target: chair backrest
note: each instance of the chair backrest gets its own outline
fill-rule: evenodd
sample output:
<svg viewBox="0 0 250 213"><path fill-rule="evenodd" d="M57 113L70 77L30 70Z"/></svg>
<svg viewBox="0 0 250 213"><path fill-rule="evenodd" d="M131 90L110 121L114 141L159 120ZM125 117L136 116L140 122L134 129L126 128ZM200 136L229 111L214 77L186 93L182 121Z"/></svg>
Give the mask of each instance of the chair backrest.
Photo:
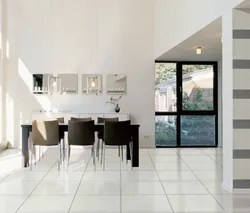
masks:
<svg viewBox="0 0 250 213"><path fill-rule="evenodd" d="M57 119L59 123L59 124L63 124L64 122L64 117L59 117L61 118L57 118Z"/></svg>
<svg viewBox="0 0 250 213"><path fill-rule="evenodd" d="M69 121L68 126L68 141L69 145L83 145L81 146L89 145L93 145L95 141L94 120L90 120L92 121Z"/></svg>
<svg viewBox="0 0 250 213"><path fill-rule="evenodd" d="M111 118L107 118L99 117L97 119L97 123L100 124L104 124L106 120L107 121L115 121L113 122L117 121L115 122L119 121L119 118L117 117Z"/></svg>
<svg viewBox="0 0 250 213"><path fill-rule="evenodd" d="M91 117L81 118L70 117L72 118L69 120L74 121L90 121L93 119Z"/></svg>
<svg viewBox="0 0 250 213"><path fill-rule="evenodd" d="M112 121L105 121L104 128L104 141L106 145L114 146L121 145L127 145L130 140L130 129L131 121L129 120L127 121L122 121L118 122Z"/></svg>
<svg viewBox="0 0 250 213"><path fill-rule="evenodd" d="M49 146L51 146L58 145L59 141L59 125L57 120L47 121L39 121L36 120L32 121L32 141L34 145Z"/></svg>

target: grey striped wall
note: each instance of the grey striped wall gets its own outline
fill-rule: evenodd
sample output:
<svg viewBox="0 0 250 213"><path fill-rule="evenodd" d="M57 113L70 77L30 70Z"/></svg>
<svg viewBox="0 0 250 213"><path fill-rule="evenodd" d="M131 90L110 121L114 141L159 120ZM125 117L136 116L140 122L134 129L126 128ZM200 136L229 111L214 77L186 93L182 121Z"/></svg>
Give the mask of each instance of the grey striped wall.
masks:
<svg viewBox="0 0 250 213"><path fill-rule="evenodd" d="M246 10L236 10L236 8L233 12L233 180L233 185L234 189L250 189L250 23L250 11Z"/></svg>

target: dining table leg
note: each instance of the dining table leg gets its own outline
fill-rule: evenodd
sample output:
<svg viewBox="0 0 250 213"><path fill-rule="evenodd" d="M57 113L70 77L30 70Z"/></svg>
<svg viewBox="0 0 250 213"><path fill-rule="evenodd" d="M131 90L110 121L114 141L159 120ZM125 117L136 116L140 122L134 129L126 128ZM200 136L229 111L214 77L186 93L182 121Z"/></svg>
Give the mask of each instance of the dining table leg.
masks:
<svg viewBox="0 0 250 213"><path fill-rule="evenodd" d="M133 131L132 138L133 139L132 146L132 167L139 167L139 127L137 128Z"/></svg>
<svg viewBox="0 0 250 213"><path fill-rule="evenodd" d="M29 134L29 128L22 128L22 157L23 167L28 167L29 163L29 146L28 148L29 144L28 142Z"/></svg>

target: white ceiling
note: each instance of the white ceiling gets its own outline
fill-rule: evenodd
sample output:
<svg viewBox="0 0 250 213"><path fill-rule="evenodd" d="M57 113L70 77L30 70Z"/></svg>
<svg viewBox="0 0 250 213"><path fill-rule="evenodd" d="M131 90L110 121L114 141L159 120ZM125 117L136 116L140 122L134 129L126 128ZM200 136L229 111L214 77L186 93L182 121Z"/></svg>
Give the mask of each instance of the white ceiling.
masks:
<svg viewBox="0 0 250 213"><path fill-rule="evenodd" d="M222 56L222 44L221 40L222 30L222 20L223 19L219 18L202 29L167 52L161 56L156 59L157 60L168 61L217 61L221 60ZM202 48L202 54L197 56L196 51L196 47L198 47L201 46Z"/></svg>

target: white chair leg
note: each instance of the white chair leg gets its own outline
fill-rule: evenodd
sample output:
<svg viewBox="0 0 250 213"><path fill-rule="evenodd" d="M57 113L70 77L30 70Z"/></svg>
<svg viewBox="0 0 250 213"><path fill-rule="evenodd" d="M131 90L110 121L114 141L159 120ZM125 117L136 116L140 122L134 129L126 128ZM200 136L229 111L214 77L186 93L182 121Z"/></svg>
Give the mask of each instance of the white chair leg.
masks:
<svg viewBox="0 0 250 213"><path fill-rule="evenodd" d="M33 158L33 153L34 149L32 144L31 146L32 146L30 149L30 172L32 170Z"/></svg>
<svg viewBox="0 0 250 213"><path fill-rule="evenodd" d="M101 149L101 165L103 162L103 150L104 142L102 140Z"/></svg>
<svg viewBox="0 0 250 213"><path fill-rule="evenodd" d="M38 158L40 159L38 159L40 162L41 154L41 146L39 146L39 154Z"/></svg>
<svg viewBox="0 0 250 213"><path fill-rule="evenodd" d="M70 145L68 145L68 150L67 163L67 171L68 171L70 159L70 155L71 149Z"/></svg>
<svg viewBox="0 0 250 213"><path fill-rule="evenodd" d="M34 164L36 165L37 155L37 150L36 146L33 145L34 158L35 160Z"/></svg>
<svg viewBox="0 0 250 213"><path fill-rule="evenodd" d="M98 138L96 150L96 156L99 162L99 155L100 143L100 139Z"/></svg>
<svg viewBox="0 0 250 213"><path fill-rule="evenodd" d="M58 146L58 150L59 148L58 152L59 150L58 155L59 155L58 158L58 171L60 171L61 157L61 145L59 141Z"/></svg>
<svg viewBox="0 0 250 213"><path fill-rule="evenodd" d="M103 170L105 170L105 144L103 142Z"/></svg>
<svg viewBox="0 0 250 213"><path fill-rule="evenodd" d="M93 164L96 172L96 161L95 156L96 158L95 148L93 144L92 148L93 152L92 158L93 156Z"/></svg>

